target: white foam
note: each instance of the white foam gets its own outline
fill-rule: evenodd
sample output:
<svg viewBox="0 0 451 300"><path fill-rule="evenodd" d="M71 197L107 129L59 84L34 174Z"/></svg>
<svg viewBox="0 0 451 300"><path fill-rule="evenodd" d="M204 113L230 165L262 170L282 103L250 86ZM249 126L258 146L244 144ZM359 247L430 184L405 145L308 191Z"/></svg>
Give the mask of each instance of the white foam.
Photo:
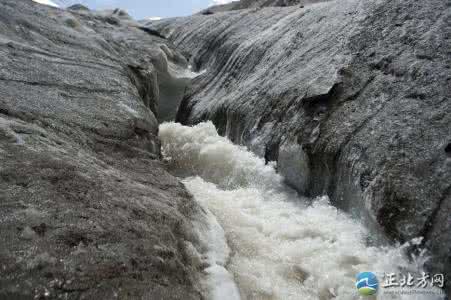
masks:
<svg viewBox="0 0 451 300"><path fill-rule="evenodd" d="M177 123L165 123L160 126L160 137L163 143L162 151L165 157L172 159L172 163L177 169L191 172L192 175L198 175L210 182L216 183L221 187L227 189L251 185L269 188L284 188L282 177L275 172L274 168L268 165L254 154L245 148L233 144L229 140L218 135L214 125L210 122L205 123L201 123L193 127L189 127L183 126Z"/></svg>
<svg viewBox="0 0 451 300"><path fill-rule="evenodd" d="M239 288L242 299L327 299L346 300L359 299L358 293L355 287L355 277L358 272L371 271L381 275L385 272L398 272L399 270L415 272L419 271L420 266L407 261L402 247L372 247L367 245L368 232L360 223L331 205L327 197L320 197L312 202L305 201L284 185L281 177L269 166L245 148L233 144L225 138L218 135L213 124L209 122L192 127L187 127L173 123L165 123L160 126L163 153L174 168L192 176L184 179L184 183L196 200L213 213L224 230L232 253L227 268L233 275ZM427 297L407 295L405 299L440 299L432 296ZM214 299L229 299L220 289ZM385 295L380 295L378 299L404 299ZM212 239L211 243L218 243Z"/></svg>
<svg viewBox="0 0 451 300"><path fill-rule="evenodd" d="M179 79L186 79L191 80L206 73L207 70L205 69L198 72L196 72L192 71L192 67L190 66L187 68L182 68L179 66L171 62L169 62L169 67L168 71L170 75L174 78Z"/></svg>
<svg viewBox="0 0 451 300"><path fill-rule="evenodd" d="M232 274L226 269L226 265L230 257L230 250L227 244L224 231L213 214L205 207L207 224L195 220L194 225L197 231L201 245L204 250L203 255L201 259L202 263L207 265L204 271L207 275L204 284L206 287L206 295L208 299L216 299L239 300L240 296Z"/></svg>
<svg viewBox="0 0 451 300"><path fill-rule="evenodd" d="M198 71L200 72L195 72L190 69L192 68L189 68L184 75L184 78L193 79L206 73L207 71L206 69L202 70Z"/></svg>

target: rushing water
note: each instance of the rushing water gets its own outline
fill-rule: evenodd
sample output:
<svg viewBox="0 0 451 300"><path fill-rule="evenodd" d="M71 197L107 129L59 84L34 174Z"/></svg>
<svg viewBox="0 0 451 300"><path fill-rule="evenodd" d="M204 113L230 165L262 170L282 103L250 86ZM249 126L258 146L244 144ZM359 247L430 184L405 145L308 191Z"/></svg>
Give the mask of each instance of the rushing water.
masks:
<svg viewBox="0 0 451 300"><path fill-rule="evenodd" d="M163 152L173 169L184 178L183 182L199 203L209 211L210 227L208 237L211 247L215 248L212 265L220 270L210 270L213 291L211 297L215 299L304 299L335 299L345 300L360 299L354 283L357 272L374 271L381 279L384 272L420 272L420 262L410 261L405 257L403 247L386 246L382 247L368 246L369 234L361 223L332 206L326 196L312 200L300 197L283 183L283 178L269 165L243 147L235 145L225 138L218 135L213 124L209 122L189 127L174 123L165 123L160 126L160 136L163 146ZM378 299L439 299L438 297L409 295L404 298L379 294ZM238 286L239 294L234 287L232 277ZM228 246L221 237L225 234Z"/></svg>

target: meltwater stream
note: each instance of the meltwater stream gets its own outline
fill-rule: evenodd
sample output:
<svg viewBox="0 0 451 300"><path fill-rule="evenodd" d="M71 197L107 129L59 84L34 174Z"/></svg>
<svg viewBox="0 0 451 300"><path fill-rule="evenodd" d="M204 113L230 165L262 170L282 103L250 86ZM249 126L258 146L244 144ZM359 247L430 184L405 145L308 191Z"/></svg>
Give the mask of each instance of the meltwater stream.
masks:
<svg viewBox="0 0 451 300"><path fill-rule="evenodd" d="M225 138L218 135L214 126L210 121L189 128L176 123L165 123L160 126L160 135L164 155L176 172L184 178L183 182L199 203L216 217L212 226L222 226L231 251L229 257L221 258L231 276L221 274L212 279L215 291L210 294L213 299L292 299L335 299L346 300L359 299L355 284L355 274L365 271L372 271L381 276L384 272L420 272L420 263L409 262L404 254L403 247L376 247L367 245L368 233L363 225L331 205L327 197L321 197L314 200L303 199L283 183L283 178L269 165L243 147L235 145ZM210 241L217 248L228 248L221 239L222 229L214 231ZM429 296L392 296L379 294L378 299L441 299ZM233 283L219 281L234 279L240 292L234 290ZM224 249L222 256L229 255L228 249Z"/></svg>

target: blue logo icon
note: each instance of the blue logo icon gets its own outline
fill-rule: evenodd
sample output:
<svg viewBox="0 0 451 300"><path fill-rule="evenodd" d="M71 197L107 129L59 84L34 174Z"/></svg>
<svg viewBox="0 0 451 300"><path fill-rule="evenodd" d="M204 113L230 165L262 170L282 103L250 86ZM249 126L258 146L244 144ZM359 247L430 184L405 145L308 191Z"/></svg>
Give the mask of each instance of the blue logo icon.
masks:
<svg viewBox="0 0 451 300"><path fill-rule="evenodd" d="M356 286L359 292L362 296L368 296L373 295L377 293L378 286L379 286L377 278L374 273L370 272L362 272L357 275L356 282Z"/></svg>

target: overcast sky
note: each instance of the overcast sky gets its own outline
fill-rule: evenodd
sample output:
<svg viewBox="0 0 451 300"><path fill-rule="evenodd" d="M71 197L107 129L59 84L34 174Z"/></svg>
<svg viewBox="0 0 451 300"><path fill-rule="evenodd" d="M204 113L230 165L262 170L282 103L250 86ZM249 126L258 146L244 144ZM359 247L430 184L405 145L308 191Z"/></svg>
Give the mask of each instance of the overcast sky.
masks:
<svg viewBox="0 0 451 300"><path fill-rule="evenodd" d="M231 2L231 0L77 0L50 0L55 3L64 6L80 3L93 9L103 9L120 7L126 10L136 19L141 19L149 17L169 17L190 15L203 9L213 4L221 4Z"/></svg>

